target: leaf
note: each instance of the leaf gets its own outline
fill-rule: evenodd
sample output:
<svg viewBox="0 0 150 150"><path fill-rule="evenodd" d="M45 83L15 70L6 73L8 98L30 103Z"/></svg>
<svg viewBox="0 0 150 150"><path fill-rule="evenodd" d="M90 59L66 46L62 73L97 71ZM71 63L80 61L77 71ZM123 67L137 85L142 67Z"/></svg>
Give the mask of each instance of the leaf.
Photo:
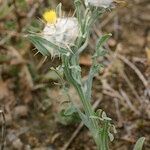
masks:
<svg viewBox="0 0 150 150"><path fill-rule="evenodd" d="M116 127L113 125L111 125L113 132L115 135L117 132Z"/></svg>
<svg viewBox="0 0 150 150"><path fill-rule="evenodd" d="M87 81L85 82L86 96L86 97L89 101L91 98L91 91L93 79L95 75L96 74L98 73L101 67L103 67L100 63L99 65L96 59L96 58L100 56L104 56L106 54L106 50L102 47L103 45L108 39L111 35L112 34L107 34L103 36L98 40L96 47L96 51L94 55L93 56L93 63L89 73Z"/></svg>
<svg viewBox="0 0 150 150"><path fill-rule="evenodd" d="M82 13L81 9L82 11L81 6L81 0L76 0L74 1L76 13L78 21L78 22L82 27L82 18L83 20L82 15L81 11Z"/></svg>
<svg viewBox="0 0 150 150"><path fill-rule="evenodd" d="M108 132L108 135L111 142L114 140L114 137L112 133Z"/></svg>
<svg viewBox="0 0 150 150"><path fill-rule="evenodd" d="M88 74L88 79L86 81L84 87L85 85L84 89L85 88L86 95L86 99L90 100L91 99L91 95L92 87L93 79L95 75L96 74L101 70L99 69L103 66L100 64L95 64L94 66L94 63L90 69L89 76Z"/></svg>
<svg viewBox="0 0 150 150"><path fill-rule="evenodd" d="M82 121L87 128L91 129L91 124L90 126L91 123L87 116L83 113L77 108L77 111Z"/></svg>
<svg viewBox="0 0 150 150"><path fill-rule="evenodd" d="M58 115L57 117L59 118L57 118L60 123L64 125L75 124L75 123L79 123L81 120L79 117L78 113L74 113L71 115L66 115L65 116L64 111L61 111Z"/></svg>
<svg viewBox="0 0 150 150"><path fill-rule="evenodd" d="M103 117L101 118L107 121L111 121L112 119L108 117Z"/></svg>
<svg viewBox="0 0 150 150"><path fill-rule="evenodd" d="M29 39L34 45L43 56L49 56L50 54L46 47L44 45L41 40L38 40L35 36L29 35L28 37Z"/></svg>
<svg viewBox="0 0 150 150"><path fill-rule="evenodd" d="M98 41L96 45L96 50L93 56L93 59L95 59L101 56L104 56L107 52L107 50L103 48L103 46L107 40L108 40L111 35L112 34L107 34L105 35L104 35L98 39Z"/></svg>
<svg viewBox="0 0 150 150"><path fill-rule="evenodd" d="M51 70L49 71L45 74L42 76L42 80L47 81L51 80L56 81L60 78L59 77L54 70Z"/></svg>
<svg viewBox="0 0 150 150"><path fill-rule="evenodd" d="M84 2L86 7L88 7L88 0L83 0L86 2Z"/></svg>
<svg viewBox="0 0 150 150"><path fill-rule="evenodd" d="M58 117L58 121L63 124L66 125L73 124L81 121L81 120L79 116L78 112L75 106L71 103L66 102L69 103L65 106L64 104L64 108L59 112Z"/></svg>
<svg viewBox="0 0 150 150"><path fill-rule="evenodd" d="M67 116L73 115L73 113L77 113L77 112L76 108L72 105L71 105L64 111L64 115Z"/></svg>
<svg viewBox="0 0 150 150"><path fill-rule="evenodd" d="M29 35L28 36L29 40L31 41L42 55L47 56L51 55L53 56L52 52L50 51L50 47L51 48L56 51L58 51L55 53L59 52L60 54L64 54L66 55L68 51L67 49L60 47L49 41L41 37L36 35L31 34Z"/></svg>
<svg viewBox="0 0 150 150"><path fill-rule="evenodd" d="M92 57L92 58L96 58L104 56L107 54L107 50L101 47L94 53L94 55Z"/></svg>
<svg viewBox="0 0 150 150"><path fill-rule="evenodd" d="M96 115L100 117L101 117L103 110L102 109L98 109L97 111L96 109Z"/></svg>
<svg viewBox="0 0 150 150"><path fill-rule="evenodd" d="M58 17L61 17L62 15L62 3L59 3L56 8L56 10Z"/></svg>
<svg viewBox="0 0 150 150"><path fill-rule="evenodd" d="M105 35L104 35L98 39L98 41L96 45L96 51L101 47L102 47L105 42L113 35L111 34L107 34Z"/></svg>
<svg viewBox="0 0 150 150"><path fill-rule="evenodd" d="M139 138L135 145L133 150L142 150L143 145L145 140L145 137L140 137L142 138Z"/></svg>

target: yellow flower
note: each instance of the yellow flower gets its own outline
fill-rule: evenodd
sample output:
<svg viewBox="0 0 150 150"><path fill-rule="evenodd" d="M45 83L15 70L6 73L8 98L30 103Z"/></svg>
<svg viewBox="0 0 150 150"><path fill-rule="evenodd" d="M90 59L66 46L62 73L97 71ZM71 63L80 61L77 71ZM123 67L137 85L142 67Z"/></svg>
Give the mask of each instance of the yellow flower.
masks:
<svg viewBox="0 0 150 150"><path fill-rule="evenodd" d="M49 10L51 11L46 11L43 15L43 17L47 23L54 24L55 24L57 19L57 15L55 11L53 10Z"/></svg>

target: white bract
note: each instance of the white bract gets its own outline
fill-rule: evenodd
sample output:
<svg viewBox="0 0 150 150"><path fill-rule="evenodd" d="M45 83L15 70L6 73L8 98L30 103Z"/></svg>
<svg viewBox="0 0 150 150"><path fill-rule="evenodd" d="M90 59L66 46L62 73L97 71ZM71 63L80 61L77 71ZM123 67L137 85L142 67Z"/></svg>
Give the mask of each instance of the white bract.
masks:
<svg viewBox="0 0 150 150"><path fill-rule="evenodd" d="M102 7L106 8L110 7L111 3L112 5L113 0L86 0L84 1L88 1L89 4L97 7Z"/></svg>
<svg viewBox="0 0 150 150"><path fill-rule="evenodd" d="M49 24L48 22L43 30L43 34L42 32L43 38L45 38L47 40L60 47L67 48L73 45L74 45L74 43L78 36L79 32L78 26L78 22L76 18L74 17L71 17L67 18L58 18L56 23L54 24ZM52 56L57 55L58 53L58 51L51 48L48 48L48 49Z"/></svg>

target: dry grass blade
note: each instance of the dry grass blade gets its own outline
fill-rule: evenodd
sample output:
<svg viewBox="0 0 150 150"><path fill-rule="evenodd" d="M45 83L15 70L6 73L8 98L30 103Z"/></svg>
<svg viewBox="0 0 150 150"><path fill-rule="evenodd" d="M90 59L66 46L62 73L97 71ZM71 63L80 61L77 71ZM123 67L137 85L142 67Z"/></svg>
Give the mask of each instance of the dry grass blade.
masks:
<svg viewBox="0 0 150 150"><path fill-rule="evenodd" d="M125 98L124 99L128 105L129 107L134 113L139 115L140 113L131 102L131 101L128 96L126 92L121 89L120 90L121 95Z"/></svg>
<svg viewBox="0 0 150 150"><path fill-rule="evenodd" d="M131 82L128 77L125 73L126 72L120 72L121 75L125 80L128 85L128 86L131 90L134 95L139 102L142 103L142 100L135 89L133 84Z"/></svg>
<svg viewBox="0 0 150 150"><path fill-rule="evenodd" d="M1 148L0 146L1 150L4 150L5 142L6 128L6 123L5 116L3 110L0 110L0 116L2 119L2 123L1 136Z"/></svg>
<svg viewBox="0 0 150 150"><path fill-rule="evenodd" d="M140 71L133 63L123 56L119 54L117 54L117 57L120 59L131 68L133 69L138 76L139 78L142 82L146 89L147 87L148 89L148 83L144 76Z"/></svg>

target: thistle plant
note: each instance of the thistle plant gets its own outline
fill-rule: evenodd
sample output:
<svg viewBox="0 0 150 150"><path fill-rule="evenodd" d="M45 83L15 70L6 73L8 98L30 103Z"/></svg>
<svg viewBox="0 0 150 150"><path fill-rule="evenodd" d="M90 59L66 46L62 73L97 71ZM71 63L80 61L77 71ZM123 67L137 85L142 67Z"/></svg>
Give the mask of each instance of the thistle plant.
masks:
<svg viewBox="0 0 150 150"><path fill-rule="evenodd" d="M97 43L95 47L95 52L92 58L93 62L88 75L88 77L84 82L81 76L81 68L79 64L79 58L80 54L84 51L88 44L88 42L91 32L91 30L94 24L99 18L102 15L108 10L109 10L112 4L112 0L98 1L100 0L84 0L86 1L78 0L74 0L75 10L75 17L62 17L61 4L57 6L56 10L51 10L44 13L43 17L46 22L43 31L40 33L32 33L28 35L28 37L42 55L46 56L56 57L60 57L62 64L54 70L59 74L60 70L63 70L64 76L68 83L72 85L75 89L78 94L83 107L83 110L77 107L74 101L70 99L73 107L65 112L69 113L73 111L76 111L84 124L90 131L97 146L98 150L109 150L109 141L113 141L113 135L111 131L115 132L112 122L111 118L107 117L106 113L101 110L94 111L91 102L92 84L94 76L100 71L103 66L102 64L99 64L98 59L99 57L104 55L105 52L104 45L112 34L107 34L102 36L98 38Z"/></svg>

